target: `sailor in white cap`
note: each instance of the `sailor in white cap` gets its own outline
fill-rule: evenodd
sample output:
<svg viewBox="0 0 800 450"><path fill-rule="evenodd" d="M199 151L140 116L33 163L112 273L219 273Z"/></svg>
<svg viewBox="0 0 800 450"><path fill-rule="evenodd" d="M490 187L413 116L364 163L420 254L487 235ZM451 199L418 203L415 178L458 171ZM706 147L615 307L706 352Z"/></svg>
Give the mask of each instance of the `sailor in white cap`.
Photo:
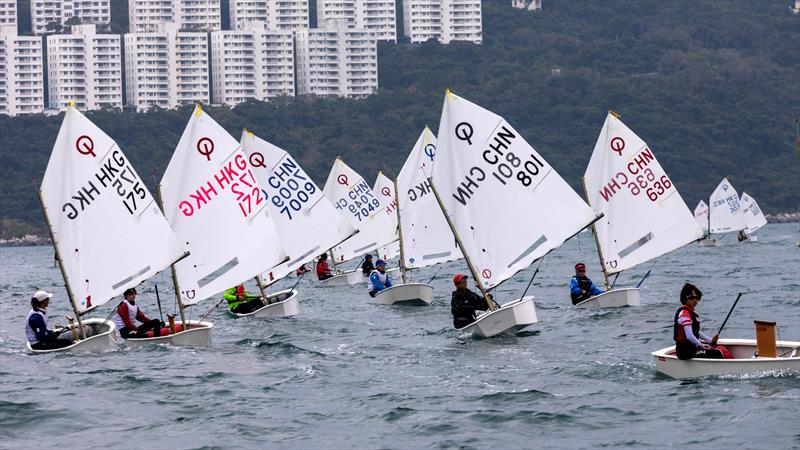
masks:
<svg viewBox="0 0 800 450"><path fill-rule="evenodd" d="M64 339L57 339L61 331L49 330L47 327L47 314L46 310L49 304L49 300L53 295L42 290L39 290L32 296L31 301L32 310L28 313L26 320L26 336L32 348L36 350L45 350L61 348L71 345L72 341Z"/></svg>

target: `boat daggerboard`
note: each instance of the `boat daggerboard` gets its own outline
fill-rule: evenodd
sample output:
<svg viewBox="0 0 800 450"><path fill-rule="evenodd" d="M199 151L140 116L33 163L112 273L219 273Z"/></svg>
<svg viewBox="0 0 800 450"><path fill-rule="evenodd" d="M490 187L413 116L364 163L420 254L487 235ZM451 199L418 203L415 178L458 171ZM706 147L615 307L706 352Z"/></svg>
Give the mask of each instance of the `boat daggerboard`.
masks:
<svg viewBox="0 0 800 450"><path fill-rule="evenodd" d="M704 232L707 233L708 231L708 224L709 216L708 218L709 210L708 205L702 200L700 200L697 205L694 211L695 220Z"/></svg>
<svg viewBox="0 0 800 450"><path fill-rule="evenodd" d="M709 203L710 225L710 233L723 233L737 231L741 230L745 228L744 218L741 212L741 206L738 194L726 177L724 178L711 195Z"/></svg>
<svg viewBox="0 0 800 450"><path fill-rule="evenodd" d="M112 139L71 105L66 112L41 185L41 195L67 278L74 296L77 312L81 314L105 303L113 297L149 278L179 259L185 252L148 189L123 152Z"/></svg>
<svg viewBox="0 0 800 450"><path fill-rule="evenodd" d="M275 226L269 214L266 197L256 179L247 157L238 142L197 105L184 131L160 183L165 215L179 238L189 246L192 255L174 264L183 304L189 305L250 279L283 261L285 257Z"/></svg>
<svg viewBox="0 0 800 450"><path fill-rule="evenodd" d="M380 201L363 178L337 157L323 190L325 195L338 211L351 225L359 232L333 249L336 261L340 262L355 258L391 242L395 231L388 216L382 208Z"/></svg>
<svg viewBox="0 0 800 450"><path fill-rule="evenodd" d="M463 258L450 228L433 193L428 180L431 175L437 148L437 140L428 127L425 127L411 151L397 178L397 182L400 222L402 228L404 264L406 268L420 268Z"/></svg>
<svg viewBox="0 0 800 450"><path fill-rule="evenodd" d="M609 113L601 130L584 177L589 202L596 212L605 215L594 224L607 273L612 274L625 270L674 250L703 237L703 232L672 181L661 166L648 145L613 114Z"/></svg>
<svg viewBox="0 0 800 450"><path fill-rule="evenodd" d="M448 91L445 97L439 128L437 156L434 160L432 180L464 246L463 251L474 267L484 288L492 288L564 242L595 219L594 212L542 157L521 136L512 126L501 117Z"/></svg>
<svg viewBox="0 0 800 450"><path fill-rule="evenodd" d="M767 224L767 220L763 213L754 199L746 193L743 193L740 199L742 210L746 227L744 232L749 235L754 233L763 226Z"/></svg>
<svg viewBox="0 0 800 450"><path fill-rule="evenodd" d="M264 273L262 278L269 283L276 281L291 273L301 265L310 261L320 254L349 237L354 231L350 224L339 214L321 190L295 159L284 150L268 142L245 130L242 136L241 143L254 174L263 191L268 204L283 247L289 259Z"/></svg>

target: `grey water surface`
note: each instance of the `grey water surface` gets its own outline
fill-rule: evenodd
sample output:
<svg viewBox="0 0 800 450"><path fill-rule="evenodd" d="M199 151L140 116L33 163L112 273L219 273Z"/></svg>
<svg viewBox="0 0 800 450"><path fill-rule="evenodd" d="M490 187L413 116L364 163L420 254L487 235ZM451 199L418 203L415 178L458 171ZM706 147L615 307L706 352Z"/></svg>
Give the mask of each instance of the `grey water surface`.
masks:
<svg viewBox="0 0 800 450"><path fill-rule="evenodd" d="M698 309L709 335L720 325L738 292L745 292L721 337L753 339L753 320L776 320L780 339L800 342L800 225L772 223L759 232L759 242L741 244L728 235L716 249L690 245L658 259L642 289L642 307L588 311L570 306L567 284L575 262L586 261L590 278L603 281L592 236L583 232L546 257L529 293L535 294L539 322L517 334L488 339L466 339L453 329L449 306L452 274L466 271L463 261L447 264L434 279L435 303L428 307L394 307L371 304L365 286L322 288L311 278L300 281L301 314L292 318L235 319L222 306L208 317L214 322L212 348L156 346L98 354L30 355L24 349L24 320L32 293L39 288L56 293L49 310L51 327L71 311L51 247L1 248L0 257L0 448L359 448L382 449L429 448L569 448L581 447L800 448L800 374L793 372L711 377L683 383L657 373L650 352L672 344L671 323L683 282L695 282L705 293ZM137 302L150 317L159 317L152 284L158 284L165 312L175 311L168 270L139 287ZM536 265L500 286L494 297L502 303L520 296ZM620 276L617 286L634 286L651 265L647 263ZM191 318L199 318L218 301L211 298L192 308ZM116 298L88 315L105 318L117 302ZM416 281L428 281L436 267L411 275ZM276 286L289 287L297 280L293 275Z"/></svg>

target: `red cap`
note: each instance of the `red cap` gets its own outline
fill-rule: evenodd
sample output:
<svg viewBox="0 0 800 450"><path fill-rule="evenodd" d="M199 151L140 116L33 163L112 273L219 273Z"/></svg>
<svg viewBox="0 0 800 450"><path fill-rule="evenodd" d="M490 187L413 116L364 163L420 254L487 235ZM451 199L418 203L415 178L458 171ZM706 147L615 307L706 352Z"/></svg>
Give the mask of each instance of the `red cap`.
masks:
<svg viewBox="0 0 800 450"><path fill-rule="evenodd" d="M453 283L456 284L463 280L468 279L469 277L463 274L456 274L453 279Z"/></svg>
<svg viewBox="0 0 800 450"><path fill-rule="evenodd" d="M245 293L245 289L243 285L240 285L236 287L235 295L244 295Z"/></svg>
<svg viewBox="0 0 800 450"><path fill-rule="evenodd" d="M576 271L580 269L585 269L586 267L584 263L578 263L575 265L575 269Z"/></svg>

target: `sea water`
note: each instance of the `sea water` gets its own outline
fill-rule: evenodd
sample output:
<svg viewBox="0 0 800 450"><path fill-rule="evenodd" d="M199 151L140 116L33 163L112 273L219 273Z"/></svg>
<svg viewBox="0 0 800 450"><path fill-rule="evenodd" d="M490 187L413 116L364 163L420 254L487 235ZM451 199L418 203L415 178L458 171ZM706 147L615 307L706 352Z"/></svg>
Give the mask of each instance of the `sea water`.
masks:
<svg viewBox="0 0 800 450"><path fill-rule="evenodd" d="M706 334L714 334L740 291L745 293L722 333L723 338L755 338L754 320L776 321L779 339L800 341L800 227L796 224L770 224L759 232L759 242L740 243L730 234L715 248L690 245L658 259L641 290L642 307L587 311L570 306L568 284L575 262L586 262L589 276L601 286L603 282L592 235L583 232L545 258L529 292L534 295L540 321L520 333L487 339L465 338L453 329L449 305L453 274L467 271L463 261L412 273L414 282L434 278L435 302L427 307L393 307L371 303L365 285L321 288L310 276L299 283L301 314L291 318L233 318L222 306L208 316L214 323L212 348L155 346L98 354L30 354L25 350L24 321L32 293L40 288L55 293L49 309L51 328L71 311L51 247L1 248L0 257L0 447L7 448L497 448L565 447L800 448L800 374L791 372L707 377L688 382L657 374L651 352L672 344L672 322L682 284L690 280L705 293L698 308ZM168 270L138 288L137 302L150 318L159 317L153 286L158 285L164 314L175 312ZM535 265L500 286L494 296L501 303L519 297L533 273ZM634 286L651 266L647 263L621 274L616 286ZM199 318L219 300L213 297L191 308L189 317ZM88 316L106 318L119 300L114 299ZM276 290L295 284L293 275L277 284Z"/></svg>

